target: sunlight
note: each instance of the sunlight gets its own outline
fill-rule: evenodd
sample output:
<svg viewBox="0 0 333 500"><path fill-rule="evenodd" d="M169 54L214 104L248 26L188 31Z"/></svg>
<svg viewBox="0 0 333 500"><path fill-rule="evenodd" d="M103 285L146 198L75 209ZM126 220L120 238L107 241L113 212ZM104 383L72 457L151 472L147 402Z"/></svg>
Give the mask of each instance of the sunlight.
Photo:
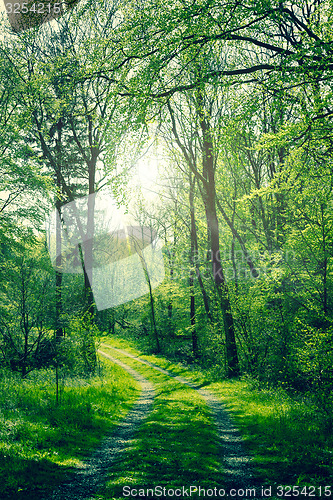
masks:
<svg viewBox="0 0 333 500"><path fill-rule="evenodd" d="M165 161L163 157L162 150L157 148L155 148L138 160L138 161L135 167L135 172L132 179L129 184L132 189L140 188L145 201L149 202L156 201L159 199L162 186L162 175L165 168Z"/></svg>

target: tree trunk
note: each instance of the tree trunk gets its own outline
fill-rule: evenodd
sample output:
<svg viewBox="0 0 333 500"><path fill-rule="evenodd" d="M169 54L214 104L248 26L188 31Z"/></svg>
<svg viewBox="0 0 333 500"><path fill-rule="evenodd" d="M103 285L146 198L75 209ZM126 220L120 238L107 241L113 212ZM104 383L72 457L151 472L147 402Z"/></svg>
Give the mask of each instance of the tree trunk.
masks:
<svg viewBox="0 0 333 500"><path fill-rule="evenodd" d="M196 229L195 225L194 204L195 177L193 180L190 172L190 187L189 198L191 219L190 238L191 242L190 253L190 274L189 278L190 298L190 319L192 339L192 348L194 356L197 358L199 354L198 349L198 340L196 328L195 305L195 296L194 283L195 267L197 258L196 245Z"/></svg>
<svg viewBox="0 0 333 500"><path fill-rule="evenodd" d="M63 276L61 267L62 263L62 257L61 255L62 249L61 214L62 200L58 197L56 201L56 211L57 215L56 220L56 262L55 285L55 329L56 341L63 336L63 330L61 322L62 306L62 280ZM56 177L56 185L59 193L58 196L63 190L61 175L61 151L62 129L62 122L60 119L57 124L57 130L58 138L56 148L57 159L55 175Z"/></svg>
<svg viewBox="0 0 333 500"><path fill-rule="evenodd" d="M210 234L210 253L213 277L220 303L223 319L226 345L227 373L228 377L238 376L239 372L239 364L233 319L226 281L224 275L220 255L219 228L216 207L216 196L215 177L214 158L213 154L214 148L209 123L203 113L203 98L199 91L198 110L203 139L203 176L206 181L203 185L204 189L204 199L206 210L207 224Z"/></svg>
<svg viewBox="0 0 333 500"><path fill-rule="evenodd" d="M63 334L63 329L61 324L62 304L62 275L61 266L62 262L61 251L62 244L61 227L61 201L57 199L56 204L56 208L58 217L56 219L56 262L55 285L55 329L56 339L62 338Z"/></svg>

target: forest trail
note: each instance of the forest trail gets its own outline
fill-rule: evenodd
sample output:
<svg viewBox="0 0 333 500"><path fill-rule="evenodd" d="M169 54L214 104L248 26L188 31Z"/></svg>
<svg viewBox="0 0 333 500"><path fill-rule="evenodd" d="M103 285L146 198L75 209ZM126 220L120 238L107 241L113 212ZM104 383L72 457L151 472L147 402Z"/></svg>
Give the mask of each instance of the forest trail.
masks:
<svg viewBox="0 0 333 500"><path fill-rule="evenodd" d="M219 448L219 458L221 465L221 469L225 474L223 484L229 488L238 487L236 488L249 487L252 475L249 463L250 459L246 454L243 446L242 439L237 429L231 422L230 416L222 402L210 392L196 385L185 378L174 374L171 372L162 368L155 364L140 358L122 349L111 346L107 344L101 344L106 348L111 349L150 367L160 372L197 391L203 397L211 411L218 432Z"/></svg>
<svg viewBox="0 0 333 500"><path fill-rule="evenodd" d="M137 402L124 420L118 424L116 428L110 436L106 438L85 465L72 476L69 481L65 483L55 490L48 500L85 500L90 499L99 488L101 484L105 483L108 471L115 459L119 459L121 455L128 446L135 432L143 421L151 411L155 393L153 384L135 370L121 361L105 353L99 353L120 366L130 374L141 385L141 394Z"/></svg>
<svg viewBox="0 0 333 500"><path fill-rule="evenodd" d="M65 484L58 488L48 500L93 500L97 491L107 480L108 472L115 460L120 461L124 453L130 446L134 435L140 426L149 416L152 410L155 393L154 386L149 380L119 358L125 356L156 371L158 371L195 391L203 398L211 413L212 418L216 426L218 437L217 457L221 474L221 486L226 489L235 488L252 488L254 482L249 459L244 450L243 443L238 431L232 423L228 412L222 402L210 392L186 379L126 351L103 343L101 347L112 351L113 356L101 350L98 351L100 355L119 365L140 383L142 390L141 395L137 402L124 421L119 424L110 437L106 438L98 449L82 468ZM121 471L126 475L126 470Z"/></svg>

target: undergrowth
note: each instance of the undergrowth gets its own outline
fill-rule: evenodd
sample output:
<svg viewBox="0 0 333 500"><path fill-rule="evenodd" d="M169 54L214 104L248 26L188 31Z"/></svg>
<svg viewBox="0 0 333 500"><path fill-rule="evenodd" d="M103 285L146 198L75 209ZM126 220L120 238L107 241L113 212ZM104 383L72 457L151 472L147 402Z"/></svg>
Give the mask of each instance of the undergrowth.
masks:
<svg viewBox="0 0 333 500"><path fill-rule="evenodd" d="M62 381L59 402L56 403L54 373L50 370L35 371L23 380L14 374L2 372L0 376L0 499L36 500L44 496L64 480L69 473L74 470L99 443L104 435L109 432L116 423L125 416L137 395L137 385L129 375L121 369L104 360L101 376L85 379L75 378Z"/></svg>
<svg viewBox="0 0 333 500"><path fill-rule="evenodd" d="M233 415L240 429L248 449L253 458L253 464L263 484L276 485L324 486L333 482L333 437L325 425L326 419L318 410L311 400L297 394L291 395L282 389L262 389L258 387L249 379L218 382L212 384L208 387L223 400Z"/></svg>

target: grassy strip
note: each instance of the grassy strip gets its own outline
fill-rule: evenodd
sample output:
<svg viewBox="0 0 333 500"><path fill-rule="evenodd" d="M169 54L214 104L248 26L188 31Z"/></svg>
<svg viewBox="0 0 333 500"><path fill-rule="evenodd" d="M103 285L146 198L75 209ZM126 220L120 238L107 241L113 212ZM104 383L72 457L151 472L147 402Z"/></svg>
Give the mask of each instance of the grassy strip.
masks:
<svg viewBox="0 0 333 500"><path fill-rule="evenodd" d="M37 500L46 495L64 480L69 473L78 466L120 419L124 417L138 395L138 385L127 373L117 366L103 360L102 376L89 379L72 379L65 382L62 388L59 405L55 400L54 374L50 371L39 371L24 380L11 376L1 376L0 383L0 499Z"/></svg>
<svg viewBox="0 0 333 500"><path fill-rule="evenodd" d="M115 498L119 500L123 498L123 488L153 488L157 485L168 488L178 488L184 485L199 485L207 488L221 485L221 472L217 455L216 436L216 431L212 422L209 410L203 398L195 391L159 372L132 359L117 353L117 357L141 373L155 384L156 394L153 410L132 441L130 449L126 453L112 468L107 484L95 498L102 499ZM114 351L106 349L103 345L102 350L114 356ZM192 498L198 497L192 494Z"/></svg>
<svg viewBox="0 0 333 500"><path fill-rule="evenodd" d="M224 402L232 414L243 436L245 444L253 458L253 466L259 479L263 485L268 485L274 487L278 485L323 486L333 484L333 437L331 432L323 427L321 417L315 407L307 400L297 395L293 396L289 395L283 389L269 390L260 388L251 379L215 381L209 373L197 370L190 370L179 364L174 364L164 358L157 356L146 356L139 353L141 357L171 371L176 374L184 376L212 391ZM134 344L113 336L110 338L104 338L103 341L137 354Z"/></svg>
<svg viewBox="0 0 333 500"><path fill-rule="evenodd" d="M157 365L160 367L168 370L176 375L184 376L189 380L199 385L204 384L211 383L214 378L212 378L210 373L191 368L190 366L187 367L180 363L173 362L161 355L147 355L136 346L134 341L128 340L116 335L109 336L104 336L99 339L101 343L105 342L105 343L113 346L116 348L123 349L132 354ZM104 349L102 344L102 349Z"/></svg>
<svg viewBox="0 0 333 500"><path fill-rule="evenodd" d="M282 389L273 390L258 389L250 379L239 381L224 381L220 383L214 383L209 386L225 403L234 416L237 423L242 433L246 444L252 456L255 469L263 484L274 486L280 485L321 486L332 484L333 480L333 436L322 428L321 419L315 408L300 398L290 396Z"/></svg>

